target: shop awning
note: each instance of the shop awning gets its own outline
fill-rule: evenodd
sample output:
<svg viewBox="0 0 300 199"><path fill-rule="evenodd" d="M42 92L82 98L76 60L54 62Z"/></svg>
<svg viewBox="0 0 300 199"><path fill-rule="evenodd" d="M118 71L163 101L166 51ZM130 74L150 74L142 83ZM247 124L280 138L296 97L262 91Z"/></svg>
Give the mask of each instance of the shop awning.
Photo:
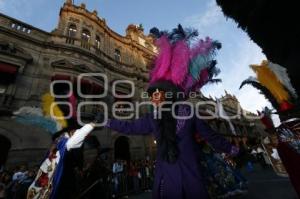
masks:
<svg viewBox="0 0 300 199"><path fill-rule="evenodd" d="M14 65L5 63L4 62L0 62L0 73L16 74L18 70L18 67Z"/></svg>

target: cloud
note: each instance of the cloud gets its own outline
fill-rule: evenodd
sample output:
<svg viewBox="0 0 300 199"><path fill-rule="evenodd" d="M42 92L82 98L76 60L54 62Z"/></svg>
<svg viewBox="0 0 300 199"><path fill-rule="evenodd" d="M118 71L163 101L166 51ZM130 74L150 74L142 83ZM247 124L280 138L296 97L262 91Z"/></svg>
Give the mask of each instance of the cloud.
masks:
<svg viewBox="0 0 300 199"><path fill-rule="evenodd" d="M200 32L203 30L213 26L217 24L222 20L223 16L223 15L220 8L216 5L215 1L210 1L209 3L205 4L205 12L202 13L202 14L190 16L185 19L184 22L189 24L192 25L197 28Z"/></svg>
<svg viewBox="0 0 300 199"><path fill-rule="evenodd" d="M16 18L20 20L23 19L25 19L29 20L29 19L33 14L34 16L36 6L35 4L37 0L30 0L30 2L27 0L0 0L0 6L1 12L2 12L11 17Z"/></svg>
<svg viewBox="0 0 300 199"><path fill-rule="evenodd" d="M4 1L6 0L0 0L0 11L4 10L5 6L5 2Z"/></svg>
<svg viewBox="0 0 300 199"><path fill-rule="evenodd" d="M256 110L260 110L265 106L271 106L261 94L255 89L249 86L245 86L243 89L239 90L239 86L243 80L254 74L249 67L250 64L259 63L265 58L260 49L256 44L251 41L247 34L237 27L237 25L231 20L227 20L224 16L220 8L216 5L215 1L207 1L204 5L204 10L199 12L199 14L190 16L185 19L185 24L197 28L199 31L200 35L208 35L221 41L223 46L217 56L218 64L222 72L218 77L222 79L222 83L217 85L208 85L202 88L202 92L206 95L210 95L213 97L220 97L224 94L224 90L226 90L230 93L236 96L243 108L252 112L256 112Z"/></svg>
<svg viewBox="0 0 300 199"><path fill-rule="evenodd" d="M38 28L48 31L50 31L54 29L57 23L57 19L59 15L59 9L62 4L63 0L55 1L30 0L30 2L27 0L0 0L0 11L5 14L13 18L14 18ZM48 9L42 9L46 7Z"/></svg>

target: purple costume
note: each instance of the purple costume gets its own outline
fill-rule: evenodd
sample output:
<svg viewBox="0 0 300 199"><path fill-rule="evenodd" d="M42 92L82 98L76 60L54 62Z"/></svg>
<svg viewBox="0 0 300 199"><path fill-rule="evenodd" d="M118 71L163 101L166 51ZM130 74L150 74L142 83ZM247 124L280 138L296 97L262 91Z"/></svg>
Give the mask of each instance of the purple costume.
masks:
<svg viewBox="0 0 300 199"><path fill-rule="evenodd" d="M200 157L197 156L197 150L199 150L194 139L194 133L196 132L217 150L227 153L231 152L232 148L231 144L225 139L214 131L203 121L194 116L190 119L184 120L177 120L177 129L176 131L177 143L179 150L179 156L175 164L171 164L161 159L161 149L158 144L155 178L153 189L153 198L156 199L205 199L209 198L208 194L203 183L201 172L198 163ZM107 127L127 135L147 135L152 133L158 141L159 137L159 127L156 120L154 118L153 114L146 114L145 116L133 121L124 121L113 119L109 120Z"/></svg>

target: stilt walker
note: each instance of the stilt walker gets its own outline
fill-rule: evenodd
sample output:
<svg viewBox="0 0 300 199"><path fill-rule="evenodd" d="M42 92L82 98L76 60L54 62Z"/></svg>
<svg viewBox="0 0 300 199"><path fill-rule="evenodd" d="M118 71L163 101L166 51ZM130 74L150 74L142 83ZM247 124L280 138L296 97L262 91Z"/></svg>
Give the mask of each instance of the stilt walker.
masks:
<svg viewBox="0 0 300 199"><path fill-rule="evenodd" d="M204 40L200 40L193 45L190 38L197 36L197 31L184 30L180 25L170 33L161 32L156 28L152 29L151 33L158 37L156 42L159 49L159 53L155 61L155 66L150 75L150 82L147 91L153 103L154 111L139 118L139 119L131 121L126 121L114 119L109 119L106 126L123 134L130 135L146 135L153 134L158 143L155 177L153 189L153 199L205 199L209 198L199 164L199 157L197 151L197 144L194 138L195 131L218 151L233 155L237 154L238 149L230 144L227 140L211 129L206 122L198 118L195 113L193 107L182 103L172 106L175 102L184 102L188 97L190 92L198 90L206 83L219 81L212 78L220 72L216 67L216 62L213 58L216 50L221 47L220 43L207 38ZM173 108L177 116L185 119L176 119L170 110ZM182 93L185 94L182 98Z"/></svg>

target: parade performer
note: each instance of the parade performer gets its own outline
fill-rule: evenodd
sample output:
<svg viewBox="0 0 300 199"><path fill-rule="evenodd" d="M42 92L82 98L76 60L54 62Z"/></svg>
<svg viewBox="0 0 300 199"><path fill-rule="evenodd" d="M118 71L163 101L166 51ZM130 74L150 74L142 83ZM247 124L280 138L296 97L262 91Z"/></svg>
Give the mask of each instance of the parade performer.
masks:
<svg viewBox="0 0 300 199"><path fill-rule="evenodd" d="M72 154L72 150L80 148L83 143L84 139L94 128L94 123L89 123L79 129L77 125L72 125L61 131L64 133L57 138L56 138L50 149L46 158L41 165L34 181L31 185L28 190L27 199L43 198L71 198L72 194L75 190L74 191L76 181L74 168L76 155Z"/></svg>
<svg viewBox="0 0 300 199"><path fill-rule="evenodd" d="M270 117L262 117L262 121L266 126L268 131L275 130L277 135L278 143L277 147L278 153L283 163L291 181L299 197L300 197L300 174L299 170L300 156L300 112L299 99L294 88L291 84L288 74L285 68L277 64L265 60L259 65L250 65L256 74L257 78L251 77L246 80L242 83L241 87L247 84L250 84L261 91L262 94L269 100L276 112L273 112L279 115L281 122L280 126L274 129L273 124L269 121Z"/></svg>
<svg viewBox="0 0 300 199"><path fill-rule="evenodd" d="M258 113L261 117L261 121L265 127L265 131L266 131L268 136L263 139L262 147L263 146L264 147L268 157L269 161L270 161L273 168L277 175L284 177L288 177L287 171L286 170L279 156L277 148L278 146L278 138L276 132L275 126L272 120L272 110L271 110L267 107L265 107L262 111L258 111Z"/></svg>
<svg viewBox="0 0 300 199"><path fill-rule="evenodd" d="M196 138L196 142L198 143L199 148L200 164L200 168L203 174L205 182L210 198L230 198L237 195L246 194L247 192L247 181L240 173L237 169L235 164L230 157L223 156L223 154L218 153L204 140L199 137L199 134L195 134Z"/></svg>
<svg viewBox="0 0 300 199"><path fill-rule="evenodd" d="M157 39L156 43L159 48L159 53L155 62L155 66L150 75L150 83L147 91L154 105L154 111L143 116L136 120L128 121L113 119L109 119L106 126L123 134L130 135L146 135L153 134L158 143L156 169L153 190L153 199L180 199L184 198L191 199L204 199L209 198L199 166L199 157L197 151L197 145L194 138L194 132L200 133L198 134L209 143L218 151L234 155L238 152L237 148L233 146L225 139L211 129L206 122L198 118L193 112L193 108L183 104L174 107L176 115L187 119L175 119L171 112L171 109L175 102L184 101L190 92L197 90L207 83L217 81L212 78L220 71L216 67L216 61L212 59L215 53L215 50L221 47L220 43L213 41L209 38L205 40L200 40L192 46L190 39L198 35L196 31L184 30L180 25L170 33L165 32L161 32L156 28L151 29L151 33L156 35ZM179 94L186 93L185 97Z"/></svg>
<svg viewBox="0 0 300 199"><path fill-rule="evenodd" d="M72 92L70 98L66 99L72 104L72 110L67 109L57 103L59 99L55 99L50 93L47 93L42 96L42 101L41 108L44 114L39 117L39 120L30 120L25 117L19 121L42 127L47 130L51 130L53 142L48 152L39 169L35 179L28 189L27 196L28 199L44 199L69 198L73 198L75 192L76 194L76 176L75 169L83 164L83 159L81 147L87 135L94 129L98 116L95 117L95 121L85 125L82 127L78 125L76 118L76 114L72 114L71 119L65 119L71 110L72 113L76 112L76 99ZM48 121L50 117L52 122L53 120L56 125L48 125L52 123L48 123L43 122L44 120ZM57 129L57 133L53 133L53 129ZM71 91L63 91L67 93Z"/></svg>

